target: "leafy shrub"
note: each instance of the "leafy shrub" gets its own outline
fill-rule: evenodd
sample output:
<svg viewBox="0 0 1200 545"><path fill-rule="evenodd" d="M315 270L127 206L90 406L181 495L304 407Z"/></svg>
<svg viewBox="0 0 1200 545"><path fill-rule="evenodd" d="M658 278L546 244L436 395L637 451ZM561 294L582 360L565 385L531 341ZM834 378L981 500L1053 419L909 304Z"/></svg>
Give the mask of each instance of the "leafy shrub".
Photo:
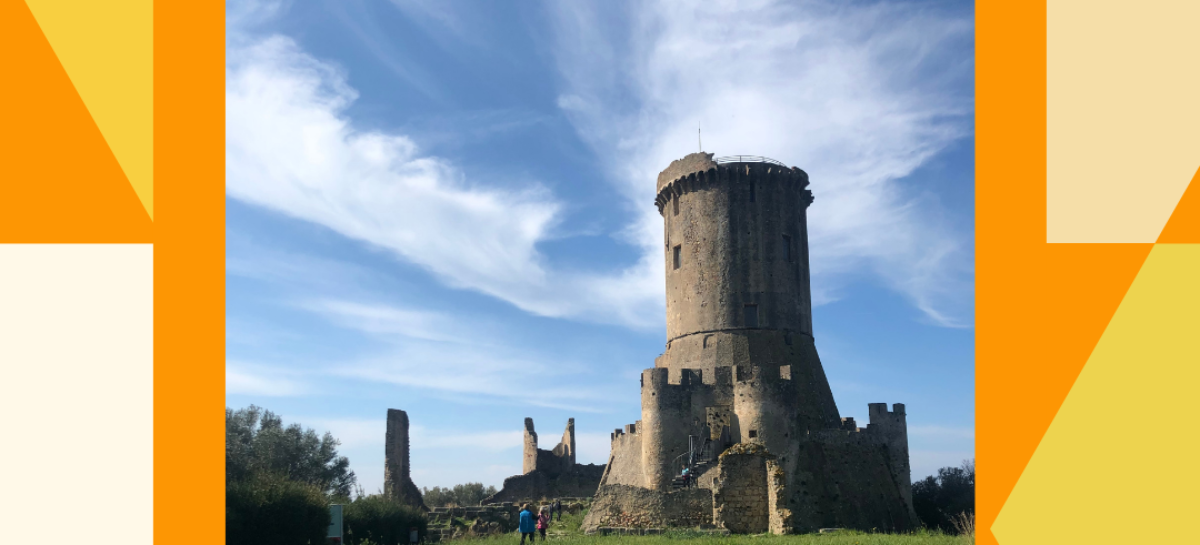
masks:
<svg viewBox="0 0 1200 545"><path fill-rule="evenodd" d="M331 521L327 498L316 485L292 481L282 477L265 474L259 474L249 479L227 482L226 495L226 545L316 545L323 544Z"/></svg>
<svg viewBox="0 0 1200 545"><path fill-rule="evenodd" d="M939 469L937 477L931 476L912 484L913 507L922 523L928 528L941 530L948 533L961 533L969 530L963 523L968 518L972 522L969 529L972 533L975 508L975 490L974 486L975 470L973 460L967 460L959 467L946 467Z"/></svg>
<svg viewBox="0 0 1200 545"><path fill-rule="evenodd" d="M304 428L298 424L283 426L281 417L269 411L253 405L236 411L226 408L226 460L227 482L250 479L259 474L278 475L294 481L315 485L323 492L330 495L349 496L356 479L347 458L339 455L336 448L340 443L329 432L319 437L314 430Z"/></svg>
<svg viewBox="0 0 1200 545"><path fill-rule="evenodd" d="M364 545L369 542L378 545L403 545L409 543L409 528L416 527L422 540L427 532L427 519L421 511L381 495L372 495L359 497L343 507L344 540L347 545Z"/></svg>
<svg viewBox="0 0 1200 545"><path fill-rule="evenodd" d="M428 507L436 507L458 506L462 507L479 505L482 500L497 493L496 487L492 486L485 487L480 483L467 483L445 488L437 487L422 489L423 500Z"/></svg>

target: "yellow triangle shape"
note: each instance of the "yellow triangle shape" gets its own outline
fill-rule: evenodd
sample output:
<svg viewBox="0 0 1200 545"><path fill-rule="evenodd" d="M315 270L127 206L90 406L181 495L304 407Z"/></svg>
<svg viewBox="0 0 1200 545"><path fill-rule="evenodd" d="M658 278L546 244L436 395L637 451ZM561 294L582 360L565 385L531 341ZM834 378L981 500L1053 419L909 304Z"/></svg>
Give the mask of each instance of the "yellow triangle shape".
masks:
<svg viewBox="0 0 1200 545"><path fill-rule="evenodd" d="M1200 383L1200 281L1200 244L1156 244L1152 250L993 525L991 530L1001 545L1081 543L1179 543L1182 521L1191 520L1200 506L1195 492L1200 488L1200 472L1195 467L1197 443L1191 419L1196 403L1196 388Z"/></svg>
<svg viewBox="0 0 1200 545"><path fill-rule="evenodd" d="M153 0L124 0L117 2L99 2L92 0L25 0L43 32L151 219L153 219Z"/></svg>

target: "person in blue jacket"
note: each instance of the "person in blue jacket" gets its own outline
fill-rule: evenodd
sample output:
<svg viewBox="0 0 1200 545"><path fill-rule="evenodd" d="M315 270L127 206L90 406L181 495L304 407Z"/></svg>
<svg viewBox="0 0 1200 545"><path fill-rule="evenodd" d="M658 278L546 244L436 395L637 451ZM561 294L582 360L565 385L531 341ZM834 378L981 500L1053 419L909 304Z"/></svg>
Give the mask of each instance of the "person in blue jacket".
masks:
<svg viewBox="0 0 1200 545"><path fill-rule="evenodd" d="M521 534L521 545L524 545L527 536L531 545L534 541L534 534L536 530L536 525L534 516L528 504L523 504L520 512L519 527L519 531Z"/></svg>

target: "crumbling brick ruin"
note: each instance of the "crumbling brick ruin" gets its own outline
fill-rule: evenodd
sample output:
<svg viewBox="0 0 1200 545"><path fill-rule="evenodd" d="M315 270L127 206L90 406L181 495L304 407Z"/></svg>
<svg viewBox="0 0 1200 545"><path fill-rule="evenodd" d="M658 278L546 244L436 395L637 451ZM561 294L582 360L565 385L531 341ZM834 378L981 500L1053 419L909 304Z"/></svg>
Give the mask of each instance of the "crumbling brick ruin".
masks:
<svg viewBox="0 0 1200 545"><path fill-rule="evenodd" d="M388 409L385 444L385 461L384 494L408 505L426 510L421 493L410 478L409 437L409 423L407 415L404 411L395 409Z"/></svg>
<svg viewBox="0 0 1200 545"><path fill-rule="evenodd" d="M603 527L697 526L697 511L705 511L702 522L735 532L809 533L825 526L901 532L915 528L904 405L869 404L870 425L859 429L852 419L840 417L813 340L806 212L813 199L805 172L768 159L744 157L713 159L711 154L695 153L674 162L658 176L656 205L664 219L667 308L667 341L665 350L641 376L642 419L613 432L610 459L583 529L590 531ZM680 474L687 467L694 480L686 488ZM637 512L641 520L622 520Z"/></svg>
<svg viewBox="0 0 1200 545"><path fill-rule="evenodd" d="M604 465L589 464L585 465L576 463L576 447L574 419L569 419L560 442L551 450L538 449L538 438L532 418L526 418L524 424L523 457L523 474L510 477L505 480L501 491L483 500L484 504L567 497L590 497L595 493L605 469Z"/></svg>

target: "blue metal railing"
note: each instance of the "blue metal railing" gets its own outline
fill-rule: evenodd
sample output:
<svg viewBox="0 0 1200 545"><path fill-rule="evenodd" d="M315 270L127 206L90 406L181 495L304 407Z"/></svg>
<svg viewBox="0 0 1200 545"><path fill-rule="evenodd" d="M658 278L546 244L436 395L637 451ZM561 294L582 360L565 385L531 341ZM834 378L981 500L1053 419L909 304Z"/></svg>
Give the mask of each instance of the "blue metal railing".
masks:
<svg viewBox="0 0 1200 545"><path fill-rule="evenodd" d="M734 163L765 163L788 167L785 164L777 160L761 156L739 155L732 156L724 156L715 158L714 161L719 164Z"/></svg>

